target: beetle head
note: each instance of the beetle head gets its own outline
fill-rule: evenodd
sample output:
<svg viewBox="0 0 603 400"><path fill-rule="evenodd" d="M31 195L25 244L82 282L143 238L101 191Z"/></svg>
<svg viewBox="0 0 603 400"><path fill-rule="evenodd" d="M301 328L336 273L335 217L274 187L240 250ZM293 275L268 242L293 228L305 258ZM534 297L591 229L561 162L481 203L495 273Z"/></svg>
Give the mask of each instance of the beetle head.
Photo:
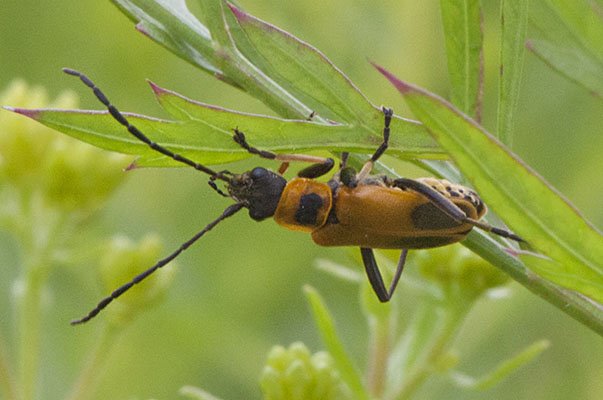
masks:
<svg viewBox="0 0 603 400"><path fill-rule="evenodd" d="M238 202L243 202L249 209L249 214L252 219L259 221L273 216L275 212L284 189L287 183L284 177L274 172L261 167L257 167L242 174L235 174L231 177L228 188L231 197Z"/></svg>

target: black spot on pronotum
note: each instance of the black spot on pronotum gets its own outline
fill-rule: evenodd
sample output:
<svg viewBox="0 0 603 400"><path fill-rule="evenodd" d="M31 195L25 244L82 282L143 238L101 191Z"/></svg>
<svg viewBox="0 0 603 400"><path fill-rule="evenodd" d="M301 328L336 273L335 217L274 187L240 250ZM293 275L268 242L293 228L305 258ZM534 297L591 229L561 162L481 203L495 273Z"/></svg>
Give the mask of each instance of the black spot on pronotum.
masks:
<svg viewBox="0 0 603 400"><path fill-rule="evenodd" d="M315 225L317 216L323 204L322 198L318 194L314 193L310 193L302 196L300 200L299 205L294 217L295 221L303 225Z"/></svg>

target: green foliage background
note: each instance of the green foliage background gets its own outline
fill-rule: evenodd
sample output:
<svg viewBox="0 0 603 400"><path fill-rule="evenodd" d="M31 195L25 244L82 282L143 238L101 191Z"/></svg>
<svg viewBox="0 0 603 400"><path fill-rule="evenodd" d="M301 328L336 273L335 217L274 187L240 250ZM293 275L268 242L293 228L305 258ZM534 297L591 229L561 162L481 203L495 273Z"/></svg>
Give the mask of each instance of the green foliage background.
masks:
<svg viewBox="0 0 603 400"><path fill-rule="evenodd" d="M312 267L314 258L326 257L354 266L348 250L319 248L306 235L285 231L269 220L259 225L240 214L217 228L178 260L178 272L166 302L137 318L118 343L95 398L176 398L178 387L189 384L202 387L226 399L258 398L258 377L270 346L302 340L314 351L322 348L301 291L303 283L311 283L326 297L347 346L361 366L365 358L366 328L357 303L357 288L322 274ZM243 111L271 114L263 104L195 69L136 32L131 22L107 1L61 1L3 0L0 16L0 89L17 77L48 88L52 98L66 88L80 93L82 108L101 108L88 90L59 71L61 67L74 67L88 74L122 110L167 118L156 104L145 78L194 99ZM399 115L410 116L401 97L366 61L367 56L407 80L444 96L450 92L438 1L385 0L377 3L364 0L300 1L264 0L242 2L244 9L314 45L344 71L372 102L393 107ZM597 335L516 284L511 284L513 298L503 301L483 300L472 313L457 340L458 351L469 355L463 369L475 375L493 366L499 358L544 337L553 344L540 358L488 392L464 392L442 381L427 383L419 398L487 398L598 399L603 390L603 343ZM527 53L513 150L564 194L599 228L603 230L602 181L603 119L601 101L553 72L532 55ZM151 230L161 233L167 254L221 213L228 203L208 188L205 177L190 169L146 170L129 171L127 180L105 209L89 222L101 237L121 232L138 239ZM87 275L95 264L82 264L77 272L58 269L51 279L50 300L42 325L44 334L39 386L44 399L60 399L77 376L103 322L98 320L81 327L69 327L68 320L78 317L104 295ZM484 2L486 65L484 124L491 132L495 128L499 15L498 2ZM0 330L9 343L16 333L11 305L11 286L18 274L19 246L6 232L0 231ZM228 167L239 172L254 164L272 165L255 159ZM415 168L396 166L398 173L416 175ZM408 298L409 311L416 299ZM407 273L415 273L410 263Z"/></svg>

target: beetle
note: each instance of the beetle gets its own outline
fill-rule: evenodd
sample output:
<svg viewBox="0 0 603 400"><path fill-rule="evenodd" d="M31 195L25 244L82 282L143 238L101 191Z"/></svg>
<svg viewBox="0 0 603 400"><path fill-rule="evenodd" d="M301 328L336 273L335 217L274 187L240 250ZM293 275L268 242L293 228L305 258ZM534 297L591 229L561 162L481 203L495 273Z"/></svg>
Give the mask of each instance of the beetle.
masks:
<svg viewBox="0 0 603 400"><path fill-rule="evenodd" d="M388 146L393 110L383 107L384 120L383 141L358 173L347 165L348 152L343 152L340 170L325 184L315 179L328 173L334 166L334 159L295 154L277 154L250 146L243 132L235 127L233 138L236 143L250 153L263 158L283 162L278 173L259 166L239 175L225 170L218 172L173 152L151 140L127 120L88 77L75 70L64 68L63 72L77 77L92 90L99 101L103 103L111 115L135 137L157 152L209 175L209 184L219 194L233 199L235 203L227 207L220 216L183 244L174 252L114 291L82 318L71 321L73 326L90 320L114 300L157 270L167 264L218 224L244 208L249 209L249 215L253 220L261 221L272 217L280 225L290 230L310 233L313 241L320 246L359 246L369 281L379 300L384 303L391 299L402 273L408 250L433 248L461 241L475 227L523 243L522 238L507 230L494 227L480 220L486 212L486 206L475 191L443 179L428 178L412 179L370 174L374 164L384 153ZM401 255L393 279L387 289L373 254L375 249L401 249ZM299 171L296 177L288 182L282 175L290 163L309 161L311 165ZM226 182L226 192L219 188L216 181Z"/></svg>

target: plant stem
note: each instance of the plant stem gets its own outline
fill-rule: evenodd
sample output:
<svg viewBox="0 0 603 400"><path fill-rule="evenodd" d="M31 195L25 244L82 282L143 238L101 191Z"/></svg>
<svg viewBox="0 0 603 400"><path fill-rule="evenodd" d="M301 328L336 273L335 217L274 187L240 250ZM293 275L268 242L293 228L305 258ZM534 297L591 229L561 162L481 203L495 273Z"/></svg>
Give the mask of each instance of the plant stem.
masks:
<svg viewBox="0 0 603 400"><path fill-rule="evenodd" d="M445 355L448 348L463 320L470 306L466 304L461 305L457 305L449 306L444 309L444 317L442 323L438 325L439 331L432 341L430 346L422 351L425 355L422 360L409 375L404 385L398 394L394 398L401 400L405 400L410 399L423 384L427 378L433 374L436 369L437 364L441 357Z"/></svg>
<svg viewBox="0 0 603 400"><path fill-rule="evenodd" d="M96 386L102 374L103 367L117 338L116 331L112 325L108 325L104 330L100 338L97 343L96 347L91 353L86 364L76 381L70 394L67 398L69 400L83 400L89 398L93 395Z"/></svg>
<svg viewBox="0 0 603 400"><path fill-rule="evenodd" d="M369 357L367 369L367 386L369 391L373 397L378 398L382 396L384 390L387 364L387 360L389 356L391 345L391 326L390 321L394 314L393 312L390 315L382 317L369 317L370 338L369 349Z"/></svg>
<svg viewBox="0 0 603 400"><path fill-rule="evenodd" d="M509 275L529 290L547 301L576 320L582 323L603 337L603 306L577 292L557 285L530 271L520 260L506 253L501 253L497 244L489 241L477 240L477 236L473 231L463 243L464 245Z"/></svg>
<svg viewBox="0 0 603 400"><path fill-rule="evenodd" d="M34 261L26 266L26 272L19 324L19 384L24 399L28 400L34 398L36 391L36 382L38 370L38 363L40 351L40 326L41 314L40 310L42 289L46 280L47 275L44 267Z"/></svg>
<svg viewBox="0 0 603 400"><path fill-rule="evenodd" d="M12 374L7 359L5 341L0 338L0 387L2 387L2 391L6 400L17 400L20 398L17 391L16 383L15 378Z"/></svg>
<svg viewBox="0 0 603 400"><path fill-rule="evenodd" d="M28 400L34 399L36 395L40 350L42 293L50 270L51 255L59 236L58 232L64 227L65 215L59 212L50 212L46 209L42 198L36 194L23 197L28 200L17 224L19 228L18 234L24 247L24 263L23 267L24 278L23 291L21 295L18 319L19 352L18 375L19 388L23 399Z"/></svg>

